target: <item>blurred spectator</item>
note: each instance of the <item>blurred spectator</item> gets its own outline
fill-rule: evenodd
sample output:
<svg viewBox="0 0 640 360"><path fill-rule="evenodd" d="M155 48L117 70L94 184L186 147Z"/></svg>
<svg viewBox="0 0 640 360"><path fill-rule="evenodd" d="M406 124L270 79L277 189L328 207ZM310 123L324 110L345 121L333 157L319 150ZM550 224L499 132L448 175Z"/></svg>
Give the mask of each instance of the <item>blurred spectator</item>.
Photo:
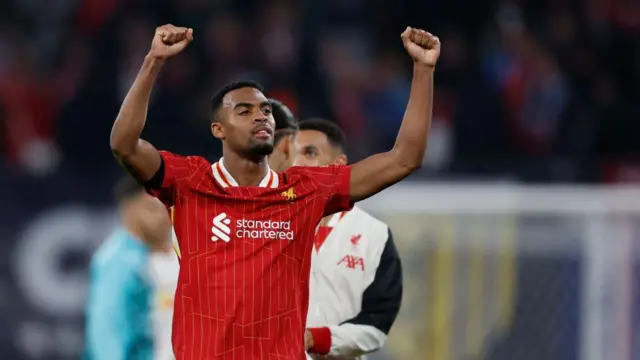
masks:
<svg viewBox="0 0 640 360"><path fill-rule="evenodd" d="M165 22L184 24L195 29L195 41L187 52L167 63L155 92L145 136L158 145L183 153L196 152L214 158L220 149L208 130L209 95L225 81L250 78L266 83L268 95L280 98L300 116L326 116L340 123L351 140L350 155L354 160L391 146L407 100L411 67L396 37L407 24L417 21L442 38L443 52L436 76L437 89L434 101L434 119L426 167L432 175L450 172L469 175L515 176L524 180L585 180L601 178L600 170L610 157L627 159L640 152L640 142L630 135L640 131L634 117L640 109L635 100L640 94L639 6L636 1L591 0L577 7L567 1L545 2L529 0L434 3L424 4L409 0L397 0L391 9L384 2L334 1L305 5L289 0L246 0L231 2L224 0L135 0L125 4L118 0L68 0L43 5L37 1L10 1L0 5L0 104L4 113L2 128L3 158L35 173L48 174L60 163L74 170L116 169L104 142L118 108L147 50L154 27ZM558 164L586 171L568 171L570 178L558 177ZM533 173L528 160L537 162ZM426 18L415 15L430 10ZM459 13L463 7L474 15Z"/></svg>
<svg viewBox="0 0 640 360"><path fill-rule="evenodd" d="M57 149L53 142L55 113L59 110L59 100L57 90L53 88L46 77L38 71L32 57L25 48L18 49L9 61L8 70L0 80L0 97L5 113L4 117L6 149L9 160L19 164L32 171L38 173L47 172L57 165L58 159Z"/></svg>

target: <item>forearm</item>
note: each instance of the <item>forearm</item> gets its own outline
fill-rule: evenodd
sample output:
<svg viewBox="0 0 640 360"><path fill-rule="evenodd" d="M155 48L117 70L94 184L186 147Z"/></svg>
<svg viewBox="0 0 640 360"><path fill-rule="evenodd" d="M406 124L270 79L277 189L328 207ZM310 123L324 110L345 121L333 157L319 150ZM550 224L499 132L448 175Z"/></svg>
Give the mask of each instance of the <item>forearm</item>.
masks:
<svg viewBox="0 0 640 360"><path fill-rule="evenodd" d="M138 142L146 121L148 107L152 90L156 79L163 65L163 61L148 57L144 61L142 66L136 78L124 100L112 129L111 136L111 147L114 152L125 156L133 152Z"/></svg>
<svg viewBox="0 0 640 360"><path fill-rule="evenodd" d="M160 157L154 147L139 138L145 125L151 93L157 77L165 61L147 55L136 78L124 100L111 132L110 143L113 153L129 172L141 180L145 181L151 178L159 167Z"/></svg>
<svg viewBox="0 0 640 360"><path fill-rule="evenodd" d="M411 170L418 168L422 165L423 159L426 151L427 141L432 119L433 93L434 67L425 65L414 64L413 76L409 101L396 140L392 153L394 153L397 163Z"/></svg>

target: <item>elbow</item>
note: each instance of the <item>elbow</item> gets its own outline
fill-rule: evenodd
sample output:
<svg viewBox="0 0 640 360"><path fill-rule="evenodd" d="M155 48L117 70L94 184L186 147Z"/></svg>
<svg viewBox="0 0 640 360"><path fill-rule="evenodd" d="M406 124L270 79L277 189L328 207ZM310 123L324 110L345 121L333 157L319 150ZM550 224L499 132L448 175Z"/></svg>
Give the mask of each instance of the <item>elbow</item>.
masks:
<svg viewBox="0 0 640 360"><path fill-rule="evenodd" d="M396 159L395 164L399 165L402 169L403 173L407 176L419 170L423 165L424 153L420 156L416 156L409 154L404 154L398 151L395 151L395 157Z"/></svg>
<svg viewBox="0 0 640 360"><path fill-rule="evenodd" d="M369 348L366 351L366 353L370 353L378 351L383 348L386 342L387 338L387 334L378 329L375 329L379 331L377 331L376 336L374 336L370 339L371 341Z"/></svg>
<svg viewBox="0 0 640 360"><path fill-rule="evenodd" d="M420 162L404 162L398 164L398 174L400 178L400 179L404 179L408 177L417 171L422 167L422 163Z"/></svg>
<svg viewBox="0 0 640 360"><path fill-rule="evenodd" d="M415 149L409 149L405 147L403 148L396 148L391 151L393 154L395 164L402 168L403 173L407 176L419 170L423 165L424 159L426 152L424 151L415 151Z"/></svg>
<svg viewBox="0 0 640 360"><path fill-rule="evenodd" d="M118 141L112 137L110 143L111 152L116 158L121 159L125 158L127 153L126 147L121 144L122 143Z"/></svg>
<svg viewBox="0 0 640 360"><path fill-rule="evenodd" d="M119 135L112 131L110 138L110 147L113 155L118 159L125 159L133 154L135 150L135 142L132 143L125 138Z"/></svg>
<svg viewBox="0 0 640 360"><path fill-rule="evenodd" d="M420 161L407 162L409 163L403 164L403 165L405 168L407 173L410 174L419 170L423 165L422 159L418 160Z"/></svg>
<svg viewBox="0 0 640 360"><path fill-rule="evenodd" d="M381 349L382 349L386 342L387 338L386 334L375 339L372 345L372 350L368 352L375 352L380 350Z"/></svg>

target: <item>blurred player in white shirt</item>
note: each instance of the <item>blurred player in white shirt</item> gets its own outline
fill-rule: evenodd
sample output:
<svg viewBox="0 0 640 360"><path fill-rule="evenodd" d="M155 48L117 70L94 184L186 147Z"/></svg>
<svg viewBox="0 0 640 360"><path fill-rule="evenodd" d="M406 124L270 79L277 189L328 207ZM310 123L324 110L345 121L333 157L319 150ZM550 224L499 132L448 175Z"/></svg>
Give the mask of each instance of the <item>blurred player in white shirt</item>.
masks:
<svg viewBox="0 0 640 360"><path fill-rule="evenodd" d="M363 359L365 354L379 350L383 345L400 308L402 293L402 283L401 264L388 226L359 208L355 206L351 211L338 213L323 219L316 229L314 249L312 257L309 302L305 340L308 353L317 358L342 359ZM345 152L346 142L345 135L335 123L321 119L309 119L299 123L297 132L293 140L294 166L322 166L347 163Z"/></svg>

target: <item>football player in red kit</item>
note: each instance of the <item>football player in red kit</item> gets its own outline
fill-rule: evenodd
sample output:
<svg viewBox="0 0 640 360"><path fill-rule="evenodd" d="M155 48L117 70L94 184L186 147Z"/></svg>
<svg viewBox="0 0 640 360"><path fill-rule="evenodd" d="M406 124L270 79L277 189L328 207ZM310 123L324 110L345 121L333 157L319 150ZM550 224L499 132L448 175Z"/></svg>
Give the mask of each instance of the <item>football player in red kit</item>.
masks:
<svg viewBox="0 0 640 360"><path fill-rule="evenodd" d="M122 165L168 206L174 206L174 226L180 248L181 262L178 287L176 291L172 339L176 360L235 359L305 359L304 337L309 288L310 262L315 226L321 218L335 212L349 209L354 202L364 199L403 179L422 165L431 118L434 68L440 52L439 39L422 30L408 28L400 35L404 46L414 63L413 78L409 102L394 148L349 166L293 167L280 174L268 167L267 156L273 150L274 122L270 103L258 85L249 82L230 84L212 97L211 133L223 143L223 157L213 164L198 156L182 156L159 150L140 138L145 122L150 95L157 76L168 58L182 52L193 39L193 30L166 24L157 29L149 52L121 108L111 133L111 149Z"/></svg>

